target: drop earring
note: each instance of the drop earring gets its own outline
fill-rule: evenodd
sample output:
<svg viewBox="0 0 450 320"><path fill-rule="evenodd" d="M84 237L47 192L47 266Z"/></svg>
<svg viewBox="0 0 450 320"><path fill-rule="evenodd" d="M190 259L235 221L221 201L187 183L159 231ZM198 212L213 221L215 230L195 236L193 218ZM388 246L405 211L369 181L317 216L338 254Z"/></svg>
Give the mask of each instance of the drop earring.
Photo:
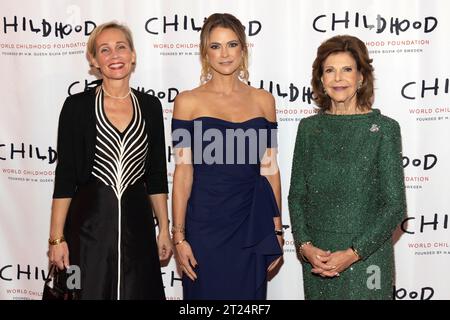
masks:
<svg viewBox="0 0 450 320"><path fill-rule="evenodd" d="M246 80L245 79L245 73L243 68L241 65L240 70L238 76L238 78L242 81Z"/></svg>
<svg viewBox="0 0 450 320"><path fill-rule="evenodd" d="M203 72L202 71L201 79L201 83L205 83L212 79L212 73L211 73L209 65L208 64L207 70Z"/></svg>

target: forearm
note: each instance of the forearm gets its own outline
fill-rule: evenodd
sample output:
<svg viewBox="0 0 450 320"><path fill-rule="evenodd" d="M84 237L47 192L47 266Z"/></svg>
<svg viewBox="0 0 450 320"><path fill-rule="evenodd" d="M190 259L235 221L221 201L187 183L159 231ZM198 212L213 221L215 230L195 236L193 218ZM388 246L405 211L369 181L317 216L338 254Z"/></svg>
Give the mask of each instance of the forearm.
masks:
<svg viewBox="0 0 450 320"><path fill-rule="evenodd" d="M261 161L260 170L260 174L265 177L266 177L272 189L280 214L281 216L281 188L280 173L278 165L277 156L277 152L278 152L276 148L268 148L264 154Z"/></svg>
<svg viewBox="0 0 450 320"><path fill-rule="evenodd" d="M282 228L282 222L281 193L281 186L279 170L276 174L272 175L267 175L266 177L268 180L270 184L273 191L280 215L275 217L274 216L274 221L275 229L277 230L281 230Z"/></svg>
<svg viewBox="0 0 450 320"><path fill-rule="evenodd" d="M395 229L402 220L405 212L405 207L400 203L396 208L384 208L380 210L379 217L374 221L369 224L362 230L358 236L353 239L352 244L362 259L366 259L368 257L386 242L392 235Z"/></svg>
<svg viewBox="0 0 450 320"><path fill-rule="evenodd" d="M290 194L289 192L288 200L290 219L292 228L292 232L296 245L299 245L308 241L311 241L312 239L308 231L306 226L305 213L304 202L305 204L305 195L300 195L292 191L292 185Z"/></svg>
<svg viewBox="0 0 450 320"><path fill-rule="evenodd" d="M52 202L51 224L50 227L50 239L56 239L62 237L64 232L64 227L68 211L72 198L55 198Z"/></svg>
<svg viewBox="0 0 450 320"><path fill-rule="evenodd" d="M269 182L273 191L277 205L281 215L281 189L280 174L278 170L277 173L276 173L272 175L267 175L265 176Z"/></svg>
<svg viewBox="0 0 450 320"><path fill-rule="evenodd" d="M168 234L169 227L168 218L167 195L168 194L163 193L161 194L153 194L149 196L153 209L155 215L158 221L159 232L167 232Z"/></svg>
<svg viewBox="0 0 450 320"><path fill-rule="evenodd" d="M192 184L192 175L190 172L183 170L175 169L173 184L172 209L172 224L175 228L176 231L184 230L186 214L187 204L191 192ZM174 236L180 234L177 231Z"/></svg>

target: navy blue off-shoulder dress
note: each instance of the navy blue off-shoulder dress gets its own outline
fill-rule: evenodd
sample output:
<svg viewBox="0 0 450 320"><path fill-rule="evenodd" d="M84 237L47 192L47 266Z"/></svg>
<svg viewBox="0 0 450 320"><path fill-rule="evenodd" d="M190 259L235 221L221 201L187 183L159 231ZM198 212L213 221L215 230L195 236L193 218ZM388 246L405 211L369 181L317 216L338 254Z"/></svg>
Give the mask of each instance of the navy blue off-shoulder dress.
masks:
<svg viewBox="0 0 450 320"><path fill-rule="evenodd" d="M266 299L267 268L282 252L275 234L273 218L280 214L271 185L260 172L261 159L267 148L276 148L276 130L277 124L262 117L257 117L238 123L212 117L200 117L193 120L172 119L173 148L191 148L194 172L191 193L187 204L185 224L187 240L191 246L198 265L195 269L198 277L195 281L183 276L183 287L184 299Z"/></svg>

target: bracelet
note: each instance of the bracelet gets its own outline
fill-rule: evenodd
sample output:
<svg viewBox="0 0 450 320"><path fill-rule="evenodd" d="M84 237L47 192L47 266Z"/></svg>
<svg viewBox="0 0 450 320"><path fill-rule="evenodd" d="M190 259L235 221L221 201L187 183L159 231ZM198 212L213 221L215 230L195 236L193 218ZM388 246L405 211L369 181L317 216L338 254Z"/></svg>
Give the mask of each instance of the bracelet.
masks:
<svg viewBox="0 0 450 320"><path fill-rule="evenodd" d="M183 224L178 224L180 225L172 226L171 231L172 235L178 232L183 233L184 235L185 231L185 228Z"/></svg>
<svg viewBox="0 0 450 320"><path fill-rule="evenodd" d="M282 229L277 229L279 230L275 229L275 234L278 236L283 236L284 234L284 230Z"/></svg>
<svg viewBox="0 0 450 320"><path fill-rule="evenodd" d="M176 246L184 242L185 241L187 240L184 238L183 239L173 244Z"/></svg>
<svg viewBox="0 0 450 320"><path fill-rule="evenodd" d="M352 251L358 259L359 261L361 258L361 257L357 249L355 249L352 245L351 248Z"/></svg>
<svg viewBox="0 0 450 320"><path fill-rule="evenodd" d="M308 260L303 254L303 250L306 245L312 245L312 242L311 241L308 241L300 243L299 249L299 253L302 259L306 262L308 262Z"/></svg>
<svg viewBox="0 0 450 320"><path fill-rule="evenodd" d="M50 239L50 237L48 241L49 245L57 245L63 242L65 242L65 240L64 236L61 236L61 237L54 239Z"/></svg>

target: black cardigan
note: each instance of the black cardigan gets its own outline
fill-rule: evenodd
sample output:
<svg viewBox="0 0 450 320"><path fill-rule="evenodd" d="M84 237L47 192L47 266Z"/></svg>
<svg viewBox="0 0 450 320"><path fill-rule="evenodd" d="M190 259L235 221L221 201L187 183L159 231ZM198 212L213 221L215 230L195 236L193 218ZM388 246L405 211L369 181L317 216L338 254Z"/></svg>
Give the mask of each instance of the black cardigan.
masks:
<svg viewBox="0 0 450 320"><path fill-rule="evenodd" d="M58 160L56 168L53 198L73 198L78 186L88 183L93 168L96 137L95 96L96 89L92 89L68 97L65 101L59 117L57 150ZM142 114L145 121L148 139L148 151L146 159L144 179L148 194L168 193L165 145L164 127L161 103L158 98L132 89L138 100Z"/></svg>

